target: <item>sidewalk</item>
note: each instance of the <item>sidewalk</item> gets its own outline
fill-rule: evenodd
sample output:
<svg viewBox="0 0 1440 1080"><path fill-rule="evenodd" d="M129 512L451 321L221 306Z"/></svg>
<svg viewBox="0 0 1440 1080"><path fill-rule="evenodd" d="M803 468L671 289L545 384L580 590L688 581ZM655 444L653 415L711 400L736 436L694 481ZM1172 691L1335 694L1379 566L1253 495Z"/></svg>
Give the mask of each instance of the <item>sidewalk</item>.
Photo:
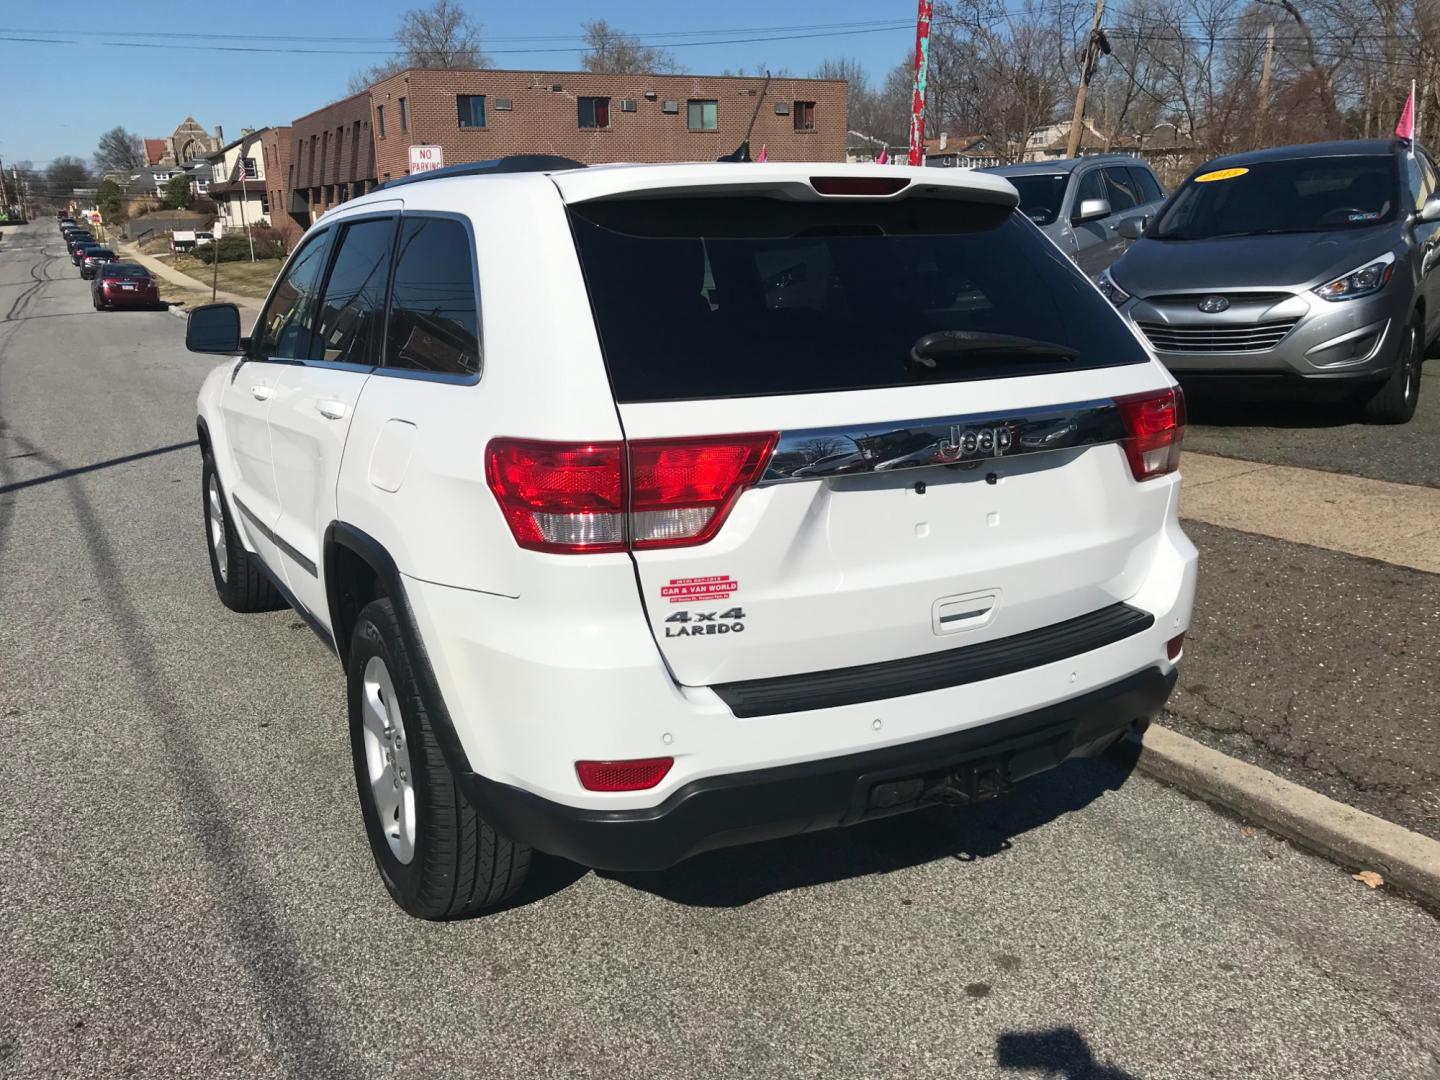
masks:
<svg viewBox="0 0 1440 1080"><path fill-rule="evenodd" d="M127 260L139 263L157 277L179 287L208 295L211 291L210 283L188 275L174 269L160 260L141 253L134 244L127 243L120 246L120 254ZM243 317L252 320L260 314L262 301L222 290L215 292L215 301L234 303L239 307Z"/></svg>

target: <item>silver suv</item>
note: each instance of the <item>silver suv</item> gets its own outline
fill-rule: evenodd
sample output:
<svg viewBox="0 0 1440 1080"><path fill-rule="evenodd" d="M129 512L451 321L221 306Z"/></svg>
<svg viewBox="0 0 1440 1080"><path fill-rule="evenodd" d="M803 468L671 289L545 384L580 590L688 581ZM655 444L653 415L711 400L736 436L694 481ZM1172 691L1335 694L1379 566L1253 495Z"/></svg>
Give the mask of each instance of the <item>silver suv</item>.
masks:
<svg viewBox="0 0 1440 1080"><path fill-rule="evenodd" d="M1221 376L1300 387L1310 396L1352 397L1361 402L1363 418L1376 423L1405 423L1415 412L1426 345L1440 333L1440 255L1440 198L1436 198L1437 167L1426 150L1397 141L1375 140L1286 147L1224 157L1205 164L1186 180L1140 240L1096 282L1148 340L1161 360L1179 377Z"/></svg>
<svg viewBox="0 0 1440 1080"><path fill-rule="evenodd" d="M1008 179L1019 193L1021 211L1088 274L1095 276L1116 260L1162 206L1165 194L1155 175L1143 161L1125 155L1104 155L1001 167L987 170Z"/></svg>

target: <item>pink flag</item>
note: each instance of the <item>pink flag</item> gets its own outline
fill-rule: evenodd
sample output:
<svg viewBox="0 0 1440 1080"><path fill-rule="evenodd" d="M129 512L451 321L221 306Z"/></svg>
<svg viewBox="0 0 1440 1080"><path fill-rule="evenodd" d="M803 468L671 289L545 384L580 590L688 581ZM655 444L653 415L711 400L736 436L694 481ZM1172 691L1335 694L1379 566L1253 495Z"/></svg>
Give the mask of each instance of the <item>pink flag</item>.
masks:
<svg viewBox="0 0 1440 1080"><path fill-rule="evenodd" d="M1395 136L1412 142L1414 138L1414 90L1412 86L1412 90L1406 101L1395 130Z"/></svg>
<svg viewBox="0 0 1440 1080"><path fill-rule="evenodd" d="M762 163L768 161L768 150L766 145L762 143L762 147L760 152L756 159L755 159L757 163Z"/></svg>
<svg viewBox="0 0 1440 1080"><path fill-rule="evenodd" d="M875 159L875 164L884 165L889 164L888 145L886 145Z"/></svg>

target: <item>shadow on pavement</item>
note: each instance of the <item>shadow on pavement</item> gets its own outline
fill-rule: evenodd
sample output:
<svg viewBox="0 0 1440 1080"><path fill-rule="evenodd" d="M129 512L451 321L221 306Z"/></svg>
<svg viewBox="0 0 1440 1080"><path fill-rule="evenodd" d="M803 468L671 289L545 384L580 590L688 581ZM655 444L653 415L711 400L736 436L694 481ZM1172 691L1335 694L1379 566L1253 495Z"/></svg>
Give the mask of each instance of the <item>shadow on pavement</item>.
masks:
<svg viewBox="0 0 1440 1080"><path fill-rule="evenodd" d="M1360 422L1354 405L1346 403L1313 402L1249 397L1238 399L1224 396L1224 391L1218 387L1199 388L1185 385L1188 424L1197 426L1228 427L1263 427L1289 429L1310 428L1329 428L1354 425Z"/></svg>
<svg viewBox="0 0 1440 1080"><path fill-rule="evenodd" d="M29 479L0 484L0 495L43 484L70 479L79 475L199 446L198 439L134 453L88 465L59 469L47 474ZM40 452L33 450L9 456L15 458L28 457L41 457Z"/></svg>
<svg viewBox="0 0 1440 1080"><path fill-rule="evenodd" d="M1042 1071L1048 1076L1056 1076L1068 1080L1140 1080L1133 1074L1106 1063L1097 1062L1085 1038L1075 1029L1066 1027L1032 1032L1010 1032L1001 1035L997 1041L996 1056L997 1064L1003 1069Z"/></svg>
<svg viewBox="0 0 1440 1080"><path fill-rule="evenodd" d="M1021 783L1001 798L969 807L935 807L852 826L702 854L665 871L653 873L602 873L628 886L681 904L718 908L743 906L767 895L839 880L886 873L946 858L969 862L1004 854L1017 837L1085 807L1105 793L1120 788L1133 769L1134 759L1117 752L1099 758L1075 760Z"/></svg>

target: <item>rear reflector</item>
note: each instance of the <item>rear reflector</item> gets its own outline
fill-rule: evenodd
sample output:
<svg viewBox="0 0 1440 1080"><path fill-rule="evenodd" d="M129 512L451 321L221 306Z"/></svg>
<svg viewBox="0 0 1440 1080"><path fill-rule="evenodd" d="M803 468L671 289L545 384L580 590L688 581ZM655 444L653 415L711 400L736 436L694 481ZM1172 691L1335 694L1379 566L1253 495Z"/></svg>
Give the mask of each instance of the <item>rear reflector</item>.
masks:
<svg viewBox="0 0 1440 1080"><path fill-rule="evenodd" d="M1125 424L1127 435L1122 444L1134 478L1139 481L1171 473L1177 469L1186 423L1186 413L1183 393L1177 386L1162 391L1118 398L1116 402Z"/></svg>
<svg viewBox="0 0 1440 1080"><path fill-rule="evenodd" d="M673 765L673 757L611 761L577 761L575 767L581 786L590 791L633 791L653 788L663 780Z"/></svg>
<svg viewBox="0 0 1440 1080"><path fill-rule="evenodd" d="M873 196L886 196L895 194L907 187L911 181L905 178L870 177L811 177L810 182L815 192L826 195Z"/></svg>
<svg viewBox="0 0 1440 1080"><path fill-rule="evenodd" d="M1167 641L1166 649L1168 659L1172 661L1176 660L1182 653L1184 644L1185 633L1181 634Z"/></svg>
<svg viewBox="0 0 1440 1080"><path fill-rule="evenodd" d="M715 535L741 492L759 479L779 435L772 433L578 444L496 439L487 448L486 476L518 544L527 549L559 553L591 553L702 544Z"/></svg>

